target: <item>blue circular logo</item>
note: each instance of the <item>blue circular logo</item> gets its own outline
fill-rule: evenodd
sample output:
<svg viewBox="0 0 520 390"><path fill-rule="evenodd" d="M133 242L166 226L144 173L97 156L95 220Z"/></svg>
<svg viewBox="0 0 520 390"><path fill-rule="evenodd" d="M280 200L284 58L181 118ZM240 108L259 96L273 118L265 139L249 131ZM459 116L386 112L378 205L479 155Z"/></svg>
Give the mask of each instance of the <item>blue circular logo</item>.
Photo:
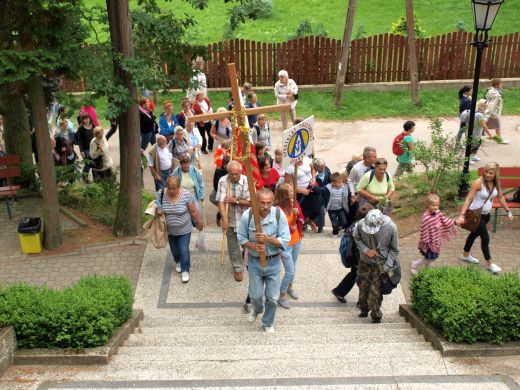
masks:
<svg viewBox="0 0 520 390"><path fill-rule="evenodd" d="M303 154L307 147L310 141L310 131L306 128L300 128L292 135L288 143L287 151L289 158L297 158Z"/></svg>

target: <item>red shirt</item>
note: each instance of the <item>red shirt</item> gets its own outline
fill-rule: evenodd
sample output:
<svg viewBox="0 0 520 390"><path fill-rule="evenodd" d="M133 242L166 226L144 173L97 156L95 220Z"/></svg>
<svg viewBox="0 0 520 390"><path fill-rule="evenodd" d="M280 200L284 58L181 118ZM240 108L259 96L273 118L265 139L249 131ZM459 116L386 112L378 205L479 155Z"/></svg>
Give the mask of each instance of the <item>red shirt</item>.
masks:
<svg viewBox="0 0 520 390"><path fill-rule="evenodd" d="M264 182L264 187L271 189L274 193L276 186L276 185L280 177L280 176L276 170L277 169L271 168L270 169L268 177L264 177L262 174L263 184Z"/></svg>

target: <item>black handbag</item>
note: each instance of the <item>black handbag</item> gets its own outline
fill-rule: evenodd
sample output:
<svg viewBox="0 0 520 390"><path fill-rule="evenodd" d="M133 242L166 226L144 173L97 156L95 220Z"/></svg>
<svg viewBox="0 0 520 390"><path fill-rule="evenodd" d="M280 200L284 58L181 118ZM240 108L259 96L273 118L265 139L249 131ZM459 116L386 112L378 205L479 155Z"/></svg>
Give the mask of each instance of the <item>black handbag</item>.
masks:
<svg viewBox="0 0 520 390"><path fill-rule="evenodd" d="M380 272L379 280L380 282L380 291L382 295L387 295L391 294L392 290L398 286L393 284L389 276L384 269L384 268L380 261L376 258L375 260L377 265ZM370 235L371 246L373 250L377 251L377 246L375 243L375 239L373 235Z"/></svg>

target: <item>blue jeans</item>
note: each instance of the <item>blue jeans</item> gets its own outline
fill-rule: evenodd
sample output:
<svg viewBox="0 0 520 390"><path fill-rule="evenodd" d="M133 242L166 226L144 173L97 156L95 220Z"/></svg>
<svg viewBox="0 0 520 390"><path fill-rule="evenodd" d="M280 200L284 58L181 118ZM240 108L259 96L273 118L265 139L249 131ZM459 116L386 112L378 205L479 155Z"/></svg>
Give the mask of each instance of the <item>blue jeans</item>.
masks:
<svg viewBox="0 0 520 390"><path fill-rule="evenodd" d="M269 327L273 325L275 315L277 307L277 302L279 297L280 285L280 257L274 258L268 261L265 268L262 268L259 258L250 256L248 265L249 281L249 295L256 313L260 313L264 311L263 294L262 292L265 285L265 312L262 318L262 326Z"/></svg>
<svg viewBox="0 0 520 390"><path fill-rule="evenodd" d="M170 248L175 262L176 264L180 262L181 266L181 272L189 272L190 268L190 256L189 245L191 237L191 232L186 234L177 236L169 235L168 236Z"/></svg>
<svg viewBox="0 0 520 390"><path fill-rule="evenodd" d="M296 266L297 261L301 247L301 240L293 246L289 246L286 250L282 252L282 260L285 271L285 274L281 282L280 293L286 293L289 284L290 284L294 281Z"/></svg>
<svg viewBox="0 0 520 390"><path fill-rule="evenodd" d="M141 149L146 150L148 144L154 145L156 142L156 137L155 132L150 132L148 133L141 133Z"/></svg>
<svg viewBox="0 0 520 390"><path fill-rule="evenodd" d="M158 182L154 180L156 191L160 190L161 189L166 188L166 181L169 175L170 176L172 172L172 170L171 168L167 170L161 170L161 180L162 181Z"/></svg>

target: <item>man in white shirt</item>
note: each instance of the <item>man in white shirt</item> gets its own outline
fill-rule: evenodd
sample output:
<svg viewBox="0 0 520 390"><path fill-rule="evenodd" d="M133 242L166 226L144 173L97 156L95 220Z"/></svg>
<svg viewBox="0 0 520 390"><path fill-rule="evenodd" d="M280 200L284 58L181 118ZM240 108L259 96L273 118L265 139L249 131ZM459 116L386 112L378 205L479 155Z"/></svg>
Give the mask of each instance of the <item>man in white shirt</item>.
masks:
<svg viewBox="0 0 520 390"><path fill-rule="evenodd" d="M352 168L348 177L347 184L351 195L350 202L352 206L351 212L354 217L357 210L357 198L356 189L357 185L365 173L372 168L377 158L376 148L372 147L365 147L363 151L363 160L355 164Z"/></svg>
<svg viewBox="0 0 520 390"><path fill-rule="evenodd" d="M156 191L166 187L166 178L172 174L172 164L173 158L172 154L169 150L166 137L158 135L156 139L156 144L153 145L147 157L149 167L155 183Z"/></svg>

